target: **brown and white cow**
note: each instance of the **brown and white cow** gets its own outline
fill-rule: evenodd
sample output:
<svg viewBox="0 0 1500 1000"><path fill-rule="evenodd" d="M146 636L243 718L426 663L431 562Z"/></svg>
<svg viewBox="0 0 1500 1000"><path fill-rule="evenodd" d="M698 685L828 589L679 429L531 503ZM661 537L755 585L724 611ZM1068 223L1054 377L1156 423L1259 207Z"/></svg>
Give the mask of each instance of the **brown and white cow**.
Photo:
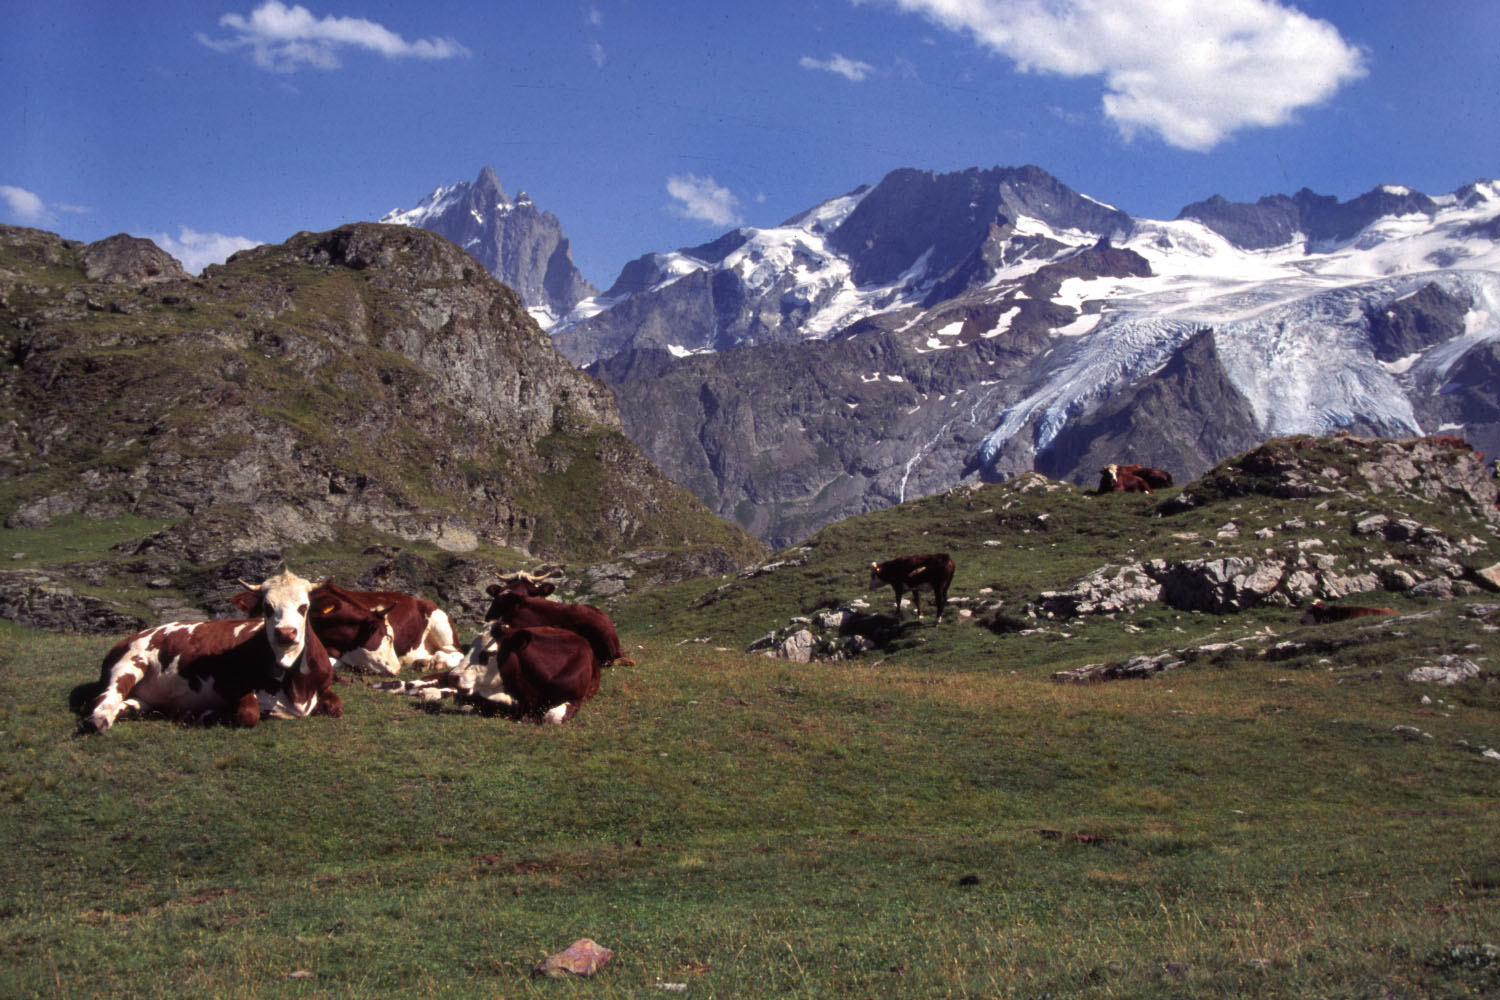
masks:
<svg viewBox="0 0 1500 1000"><path fill-rule="evenodd" d="M1128 492L1153 493L1151 486L1139 476L1126 471L1119 465L1111 464L1102 468L1097 493Z"/></svg>
<svg viewBox="0 0 1500 1000"><path fill-rule="evenodd" d="M87 732L105 730L123 715L153 710L198 721L226 717L243 726L255 726L263 716L286 718L303 717L316 713L338 717L342 710L341 700L331 689L333 669L326 651L307 623L312 583L286 570L257 585L246 584L255 596L255 618L165 624L126 638L113 646L101 665L100 689L79 727Z"/></svg>
<svg viewBox="0 0 1500 1000"><path fill-rule="evenodd" d="M932 554L899 556L884 562L871 564L870 588L875 589L888 583L894 589L897 620L900 618L902 597L905 590L910 588L917 617L921 617L919 586L927 586L933 591L936 608L936 621L940 622L956 565L946 552Z"/></svg>
<svg viewBox="0 0 1500 1000"><path fill-rule="evenodd" d="M1145 482L1152 490L1169 488L1174 485L1174 480L1170 473L1162 469L1135 464L1122 464L1117 467L1120 473L1133 475Z"/></svg>
<svg viewBox="0 0 1500 1000"><path fill-rule="evenodd" d="M592 605L567 603L547 599L546 595L553 592L553 585L542 581L546 578L519 574L508 578L499 584L492 584L485 591L493 600L485 615L486 622L499 622L518 627L553 627L571 630L587 639L599 664L604 667L616 662L624 666L633 666L635 662L624 655L613 623L604 612Z"/></svg>
<svg viewBox="0 0 1500 1000"><path fill-rule="evenodd" d="M335 592L345 599L383 616L389 628L390 655L373 651L367 658L356 654L354 663L348 656L339 657L340 663L353 669L393 676L408 666L420 671L453 669L463 661L464 653L457 644L455 631L448 615L432 601L400 592L343 590L325 582L314 592L313 615L314 629L321 629L318 595Z"/></svg>
<svg viewBox="0 0 1500 1000"><path fill-rule="evenodd" d="M1303 625L1322 624L1351 620L1355 618L1364 617L1394 615L1398 612L1394 608L1350 605L1326 605L1319 599L1313 601L1298 622Z"/></svg>
<svg viewBox="0 0 1500 1000"><path fill-rule="evenodd" d="M515 628L496 622L474 642L464 666L412 682L385 682L379 687L433 700L450 693L477 700L515 716L539 722L561 723L572 717L599 689L600 666L587 639L573 631L550 627Z"/></svg>

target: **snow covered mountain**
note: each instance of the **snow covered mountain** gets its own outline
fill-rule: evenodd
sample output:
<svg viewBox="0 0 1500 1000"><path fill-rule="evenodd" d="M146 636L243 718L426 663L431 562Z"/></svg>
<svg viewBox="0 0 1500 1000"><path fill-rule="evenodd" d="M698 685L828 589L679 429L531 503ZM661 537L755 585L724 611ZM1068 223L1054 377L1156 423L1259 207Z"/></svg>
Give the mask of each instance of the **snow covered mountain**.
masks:
<svg viewBox="0 0 1500 1000"><path fill-rule="evenodd" d="M904 169L770 229L739 228L704 246L634 260L607 292L581 302L553 328L554 342L575 362L586 364L615 388L628 433L677 481L772 544L791 542L833 519L945 489L971 477L1001 479L1032 468L1083 483L1107 461L1139 461L1189 476L1272 435L1340 430L1383 435L1458 433L1492 455L1500 449L1500 186L1487 180L1437 198L1388 185L1346 202L1305 191L1241 204L1214 198L1186 207L1175 221L1140 220L1075 191L1034 166L935 174Z"/></svg>
<svg viewBox="0 0 1500 1000"><path fill-rule="evenodd" d="M485 166L472 184L463 182L439 188L410 210L391 210L379 222L419 227L438 233L473 255L490 273L517 292L531 314L544 329L553 325L557 318L597 291L573 265L569 244L555 215L539 210L523 190L512 200L506 195L493 168Z"/></svg>

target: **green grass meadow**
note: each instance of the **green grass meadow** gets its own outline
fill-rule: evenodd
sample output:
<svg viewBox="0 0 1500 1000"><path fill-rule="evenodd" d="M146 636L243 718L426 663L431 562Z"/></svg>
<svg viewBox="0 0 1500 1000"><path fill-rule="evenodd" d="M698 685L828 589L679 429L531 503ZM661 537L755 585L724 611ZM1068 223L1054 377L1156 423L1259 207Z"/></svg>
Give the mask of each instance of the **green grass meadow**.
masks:
<svg viewBox="0 0 1500 1000"><path fill-rule="evenodd" d="M1448 689L1407 682L1408 667L1449 651L1496 669L1500 611L1488 595L1444 602L1380 595L1399 615L1300 627L1295 609L1269 607L1233 617L1144 610L997 635L951 610L942 625L912 624L889 650L846 661L794 664L741 652L748 640L835 597L862 594L867 556L910 532L909 552L951 547L960 566L955 596L987 590L1010 605L1089 569L1110 546L1169 547L1225 521L1220 509L1195 522L1147 519L1143 498L1049 497L1045 531L1027 505L1044 499L986 491L965 503L950 498L828 529L802 549L802 564L748 580L712 581L636 596L614 616L636 665L606 670L600 694L563 727L522 725L343 684L344 718L268 722L249 730L130 720L94 737L75 736L69 689L93 678L111 638L54 635L0 623L0 997L435 998L505 997L1424 998L1500 997L1500 763L1478 752L1500 744L1500 685L1480 678ZM1193 649L1180 668L1145 680L1083 686L1054 683L1054 671L1145 651ZM533 978L535 963L585 936L613 950L615 958L588 981Z"/></svg>

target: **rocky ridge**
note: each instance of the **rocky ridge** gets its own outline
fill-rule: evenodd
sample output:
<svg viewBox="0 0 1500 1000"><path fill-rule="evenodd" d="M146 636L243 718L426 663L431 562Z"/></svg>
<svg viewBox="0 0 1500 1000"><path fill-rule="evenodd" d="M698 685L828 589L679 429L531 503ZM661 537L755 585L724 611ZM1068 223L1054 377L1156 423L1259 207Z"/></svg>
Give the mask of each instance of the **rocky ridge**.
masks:
<svg viewBox="0 0 1500 1000"><path fill-rule="evenodd" d="M754 556L759 546L676 487L625 437L609 390L562 359L513 293L452 244L422 229L361 224L248 250L192 279L149 242L120 237L87 246L34 230L0 227L0 318L8 362L0 376L0 502L20 543L35 544L104 524L116 535L103 559L64 565L19 551L7 608L61 607L65 590L80 594L74 624L100 619L88 593L131 581L167 581L178 605L195 599L198 573L244 575L239 560L274 561L302 546L356 553L374 544L417 547L447 560L554 559L585 566L627 552L654 552L633 565L645 579L726 571ZM48 614L28 612L17 617L47 625Z"/></svg>

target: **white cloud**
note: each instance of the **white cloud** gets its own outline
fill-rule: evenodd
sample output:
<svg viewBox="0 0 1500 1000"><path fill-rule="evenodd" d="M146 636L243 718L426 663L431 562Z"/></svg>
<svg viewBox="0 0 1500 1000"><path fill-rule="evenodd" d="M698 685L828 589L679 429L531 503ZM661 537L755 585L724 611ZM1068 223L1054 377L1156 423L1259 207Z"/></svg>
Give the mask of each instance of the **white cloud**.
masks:
<svg viewBox="0 0 1500 1000"><path fill-rule="evenodd" d="M862 61L848 58L836 52L828 60L819 60L809 56L803 56L798 62L803 69L826 71L840 75L853 82L862 82L873 72L874 67Z"/></svg>
<svg viewBox="0 0 1500 1000"><path fill-rule="evenodd" d="M318 19L301 5L287 6L277 0L267 0L246 16L232 13L220 17L219 25L232 31L233 37L217 40L199 33L198 40L216 51L228 52L244 48L250 49L256 65L268 70L290 73L304 67L335 69L340 66L339 49L350 48L372 52L388 58L445 59L470 55L468 50L453 38L434 38L409 41L379 24L362 18L328 16Z"/></svg>
<svg viewBox="0 0 1500 1000"><path fill-rule="evenodd" d="M50 218L42 199L30 191L10 185L0 185L0 198L4 203L7 216L18 224L30 226L47 222Z"/></svg>
<svg viewBox="0 0 1500 1000"><path fill-rule="evenodd" d="M1344 41L1334 26L1274 0L1215 0L1211 3L1153 0L887 0L951 30L970 33L981 45L1015 61L1021 70L1073 77L1099 76L1104 78L1103 111L1128 139L1143 131L1157 133L1170 145L1200 151L1209 149L1242 128L1285 125L1299 109L1326 101L1343 85L1365 74L1364 52Z"/></svg>
<svg viewBox="0 0 1500 1000"><path fill-rule="evenodd" d="M595 42L589 46L590 56L597 68L602 68L606 65L607 59L605 50L602 44Z"/></svg>
<svg viewBox="0 0 1500 1000"><path fill-rule="evenodd" d="M165 234L157 234L150 237L156 245L177 259L189 274L199 274L208 264L223 263L232 253L260 245L261 241L215 233L201 233L182 225L179 229L179 236L175 239Z"/></svg>
<svg viewBox="0 0 1500 1000"><path fill-rule="evenodd" d="M726 188L720 186L710 177L700 177L690 174L670 177L666 185L669 195L678 202L673 211L687 218L720 226L734 226L739 224L738 199Z"/></svg>

